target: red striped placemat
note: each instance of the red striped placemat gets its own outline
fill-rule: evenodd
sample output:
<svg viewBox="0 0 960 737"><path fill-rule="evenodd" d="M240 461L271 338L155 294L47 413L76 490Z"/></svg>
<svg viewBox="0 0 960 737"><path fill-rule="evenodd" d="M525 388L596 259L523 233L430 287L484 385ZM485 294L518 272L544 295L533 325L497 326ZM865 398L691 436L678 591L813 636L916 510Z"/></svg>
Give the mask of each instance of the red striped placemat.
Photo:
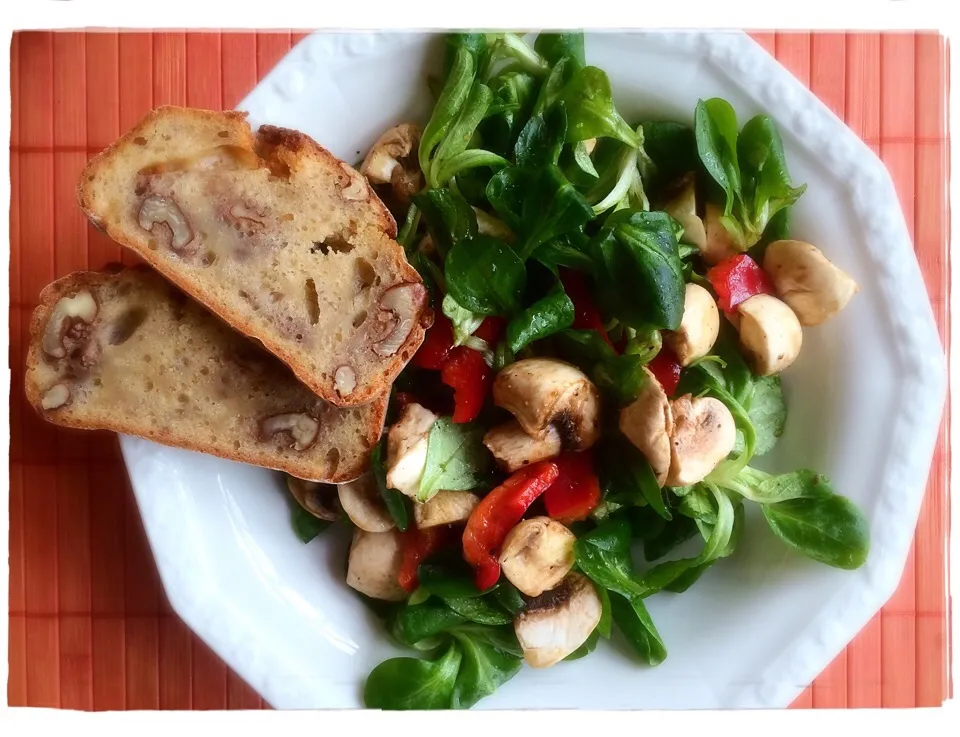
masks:
<svg viewBox="0 0 960 737"><path fill-rule="evenodd" d="M164 599L113 435L63 431L40 421L26 403L22 392L24 349L29 318L42 286L71 271L134 258L88 225L76 205L74 186L84 162L156 105L170 103L218 109L234 107L304 33L130 33L111 31L14 33L11 49L12 124L11 143L10 363L11 369L9 679L8 704L102 710L262 708L264 702L181 623ZM948 54L943 39L931 34L756 33L755 37L879 153L895 179L944 342L948 346L948 208L946 196L948 153L945 120ZM800 707L934 706L947 698L947 599L944 552L948 525L948 443L945 423L937 449L915 542L901 585L892 600L794 705Z"/></svg>

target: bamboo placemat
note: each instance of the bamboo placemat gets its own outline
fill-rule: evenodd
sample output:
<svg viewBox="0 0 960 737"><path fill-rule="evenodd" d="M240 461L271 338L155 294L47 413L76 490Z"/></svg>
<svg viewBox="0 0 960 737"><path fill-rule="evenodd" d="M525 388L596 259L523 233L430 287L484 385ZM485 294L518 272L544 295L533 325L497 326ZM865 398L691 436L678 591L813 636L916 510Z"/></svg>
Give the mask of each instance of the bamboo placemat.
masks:
<svg viewBox="0 0 960 737"><path fill-rule="evenodd" d="M113 435L61 431L39 420L23 399L23 362L29 317L42 286L72 271L134 258L88 225L76 206L75 184L82 165L154 106L165 103L231 109L305 33L137 33L97 32L16 32L12 42L10 336L11 396L10 499L9 704L98 710L263 708L263 701L182 624L165 601ZM945 121L947 50L942 39L932 34L757 33L755 37L879 153L896 183L945 345L948 339L948 154ZM798 707L906 707L939 705L948 696L947 609L944 550L949 527L947 425L943 427L914 544L900 588L885 608L794 704Z"/></svg>

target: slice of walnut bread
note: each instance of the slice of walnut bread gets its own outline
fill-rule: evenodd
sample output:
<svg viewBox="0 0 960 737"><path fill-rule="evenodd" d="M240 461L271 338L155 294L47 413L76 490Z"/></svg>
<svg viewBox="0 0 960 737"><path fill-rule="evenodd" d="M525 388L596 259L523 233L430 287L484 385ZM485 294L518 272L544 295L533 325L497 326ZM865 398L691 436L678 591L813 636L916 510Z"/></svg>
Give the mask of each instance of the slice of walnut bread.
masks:
<svg viewBox="0 0 960 737"><path fill-rule="evenodd" d="M370 452L382 432L388 398L386 394L359 408L337 408L321 400L299 381L284 364L217 318L144 266L115 273L76 272L45 287L31 322L25 386L28 400L45 420L67 427L115 431L258 466L281 470L299 478L335 483L356 479L368 468Z"/></svg>
<svg viewBox="0 0 960 737"><path fill-rule="evenodd" d="M322 398L338 406L362 405L385 393L419 346L432 319L426 289L396 240L396 223L364 177L301 132L263 125L254 136L244 114L165 106L154 110L121 138L89 162L78 184L78 201L90 220L117 242L133 250L171 281L243 334L257 339Z"/></svg>

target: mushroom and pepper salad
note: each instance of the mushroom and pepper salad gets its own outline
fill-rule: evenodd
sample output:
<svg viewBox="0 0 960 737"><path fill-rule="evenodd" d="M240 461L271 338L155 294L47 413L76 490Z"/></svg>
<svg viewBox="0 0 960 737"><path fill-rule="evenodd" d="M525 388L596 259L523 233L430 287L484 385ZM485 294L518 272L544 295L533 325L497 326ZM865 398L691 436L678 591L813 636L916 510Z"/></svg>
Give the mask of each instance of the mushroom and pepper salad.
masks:
<svg viewBox="0 0 960 737"><path fill-rule="evenodd" d="M741 122L724 99L700 100L691 126L664 120L627 121L617 112L606 73L586 63L581 33L539 34L531 45L514 33L447 35L442 73L430 81L436 104L425 128L404 121L382 135L360 167L402 225L397 239L429 288L436 321L393 388L387 424L365 477L336 487L289 479L296 531L307 542L336 519L354 528L345 578L410 654L377 665L363 687L367 707L392 709L469 708L511 679L523 665L544 669L587 655L618 629L617 645L644 666L657 666L669 651L644 603L653 594L678 595L735 551L747 529L747 505L760 508L750 524L766 525L786 546L818 562L842 569L858 569L869 554L869 530L862 512L813 469L771 475L750 465L779 441L787 414L780 378L800 354L804 335L841 311L858 291L857 284L814 245L790 237L790 211L806 188L792 183L776 125L766 114Z"/></svg>

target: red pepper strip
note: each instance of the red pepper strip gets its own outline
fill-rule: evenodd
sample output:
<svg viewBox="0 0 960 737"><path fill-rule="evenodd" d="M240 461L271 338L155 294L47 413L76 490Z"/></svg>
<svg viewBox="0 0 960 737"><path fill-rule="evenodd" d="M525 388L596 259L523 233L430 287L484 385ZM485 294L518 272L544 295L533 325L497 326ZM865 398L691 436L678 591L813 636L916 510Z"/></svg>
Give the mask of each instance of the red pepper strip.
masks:
<svg viewBox="0 0 960 737"><path fill-rule="evenodd" d="M608 344L613 345L603 325L601 317L585 280L579 272L567 269L560 269L559 276L566 293L573 303L575 315L573 329L582 330L596 330Z"/></svg>
<svg viewBox="0 0 960 737"><path fill-rule="evenodd" d="M657 355L647 364L647 368L652 372L663 388L668 397L674 394L680 379L681 371L681 366L673 352L664 344Z"/></svg>
<svg viewBox="0 0 960 737"><path fill-rule="evenodd" d="M441 370L441 382L454 389L454 409L452 417L454 423L468 423L476 419L482 409L491 385L492 373L480 353L462 346L452 350Z"/></svg>
<svg viewBox="0 0 960 737"><path fill-rule="evenodd" d="M775 294L767 276L760 266L748 254L740 254L725 260L708 270L706 275L718 297L718 305L727 315L731 315L739 304L758 294Z"/></svg>
<svg viewBox="0 0 960 737"><path fill-rule="evenodd" d="M413 365L421 368L433 370L440 370L453 348L454 341L452 324L449 319L441 313L437 313L432 327L427 330L423 343L411 361Z"/></svg>
<svg viewBox="0 0 960 737"><path fill-rule="evenodd" d="M558 464L548 461L542 461L519 470L481 500L469 517L463 535L463 551L465 560L476 569L476 585L482 591L490 588L499 580L500 566L497 557L499 549L507 535L520 520L532 503L552 485L559 475Z"/></svg>
<svg viewBox="0 0 960 737"><path fill-rule="evenodd" d="M402 557L401 564L398 574L398 582L405 591L412 592L418 587L418 571L420 564L436 552L455 539L452 528L445 526L437 526L421 529L411 526L405 532L401 533L401 549Z"/></svg>
<svg viewBox="0 0 960 737"><path fill-rule="evenodd" d="M492 316L485 319L473 334L473 335L487 342L493 349L497 342L503 333L507 323L503 317Z"/></svg>
<svg viewBox="0 0 960 737"><path fill-rule="evenodd" d="M544 495L544 502L548 516L567 523L585 519L599 504L601 495L599 481L595 471L593 450L587 450L580 452L571 452L563 454L552 461L558 466L559 472L557 479L547 490Z"/></svg>

